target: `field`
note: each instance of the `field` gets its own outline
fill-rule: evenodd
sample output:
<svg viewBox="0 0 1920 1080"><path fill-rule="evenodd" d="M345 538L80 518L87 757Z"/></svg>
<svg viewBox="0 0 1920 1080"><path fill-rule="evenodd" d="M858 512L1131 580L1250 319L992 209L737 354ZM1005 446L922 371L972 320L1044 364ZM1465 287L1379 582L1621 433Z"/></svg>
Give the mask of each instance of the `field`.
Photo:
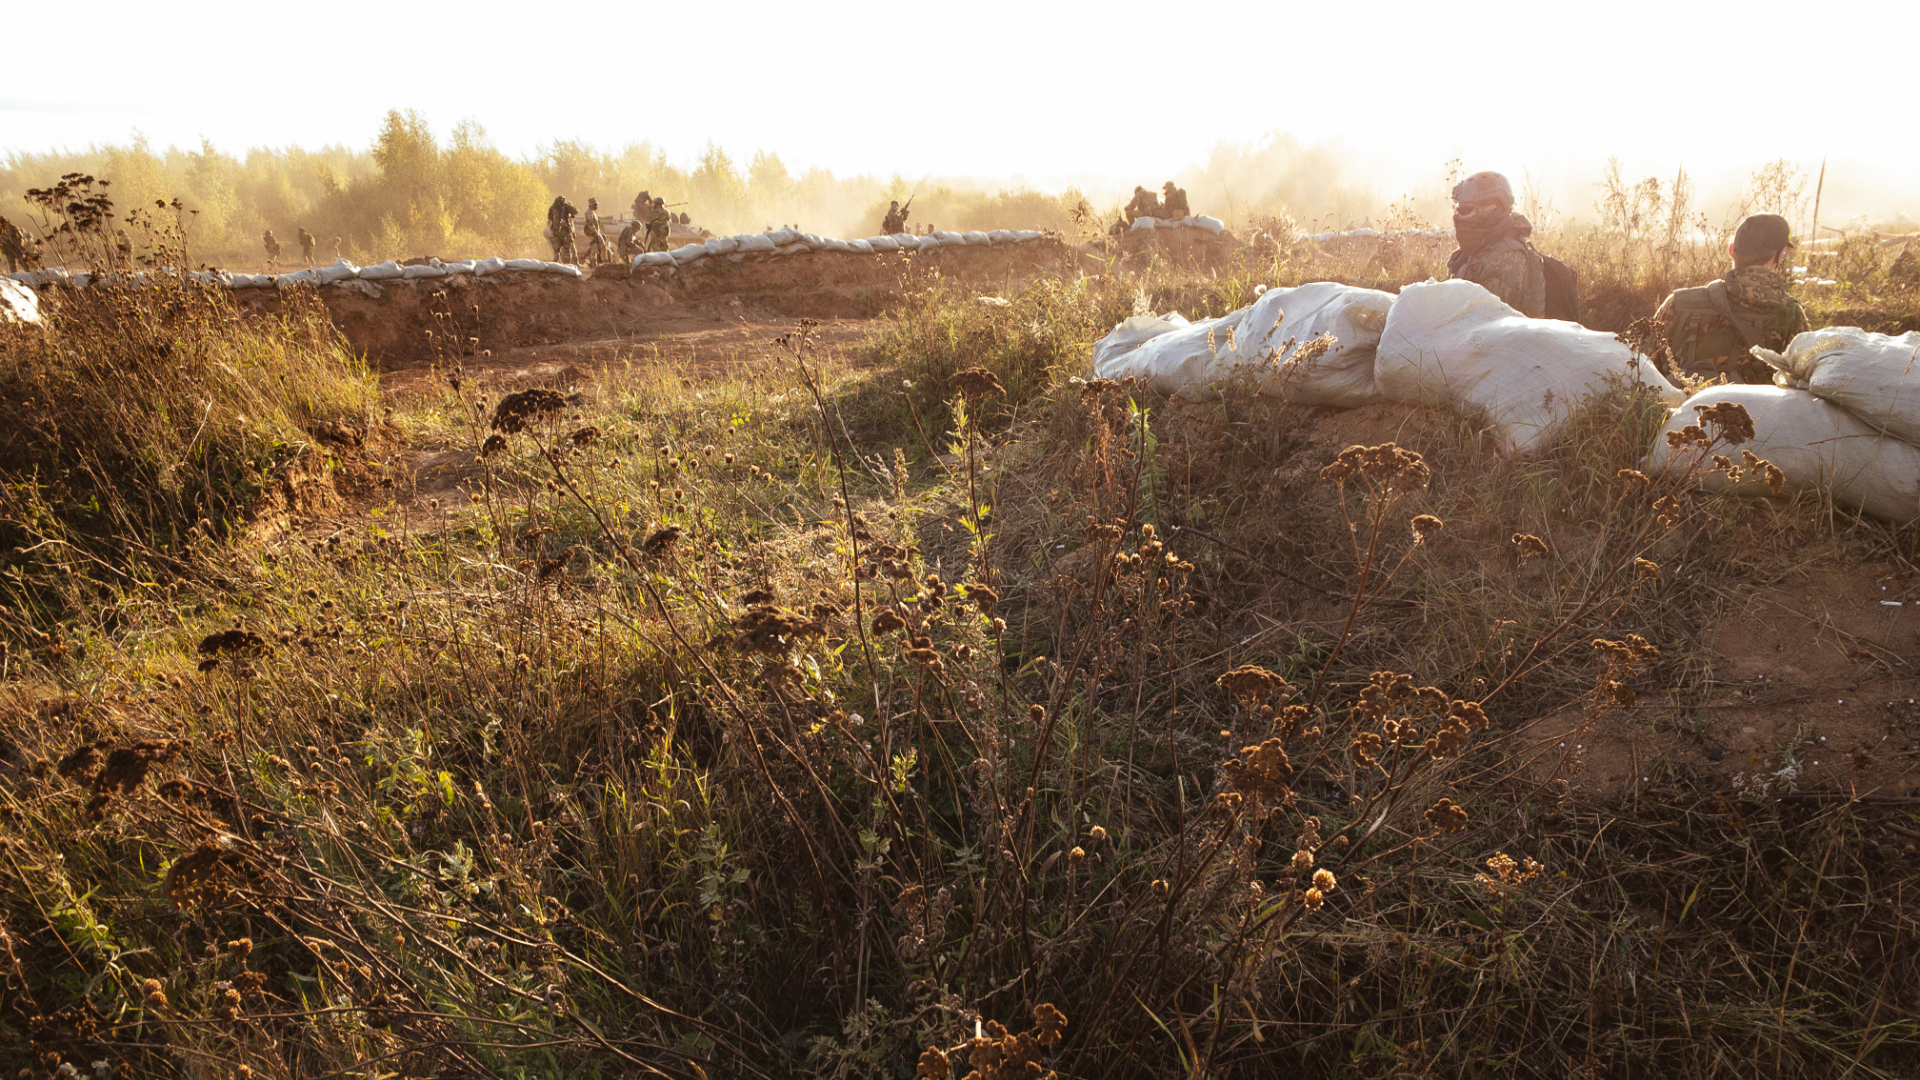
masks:
<svg viewBox="0 0 1920 1080"><path fill-rule="evenodd" d="M1068 234L1048 259L993 268L899 257L882 280L826 283L806 268L671 287L623 280L516 284L476 294L471 335L379 334L405 307L157 286L50 290L44 330L0 327L8 431L0 442L5 723L0 744L0 1067L23 1076L348 1077L1912 1077L1920 1052L1920 717L1913 670L1920 595L1914 532L1843 514L1815 497L1733 500L1637 471L1664 409L1624 389L1595 397L1539 456L1506 459L1484 449L1472 419L1435 409L1304 410L1249 396L1196 405L1084 378L1090 344L1133 313L1224 314L1268 287L1328 278L1389 288L1428 277L1436 253L1389 244L1244 248L1208 264L1111 252ZM1552 239L1583 274L1592 325L1618 331L1717 264L1716 243L1603 225ZM1839 246L1807 300L1817 323L1919 326L1907 259L1865 238Z"/></svg>

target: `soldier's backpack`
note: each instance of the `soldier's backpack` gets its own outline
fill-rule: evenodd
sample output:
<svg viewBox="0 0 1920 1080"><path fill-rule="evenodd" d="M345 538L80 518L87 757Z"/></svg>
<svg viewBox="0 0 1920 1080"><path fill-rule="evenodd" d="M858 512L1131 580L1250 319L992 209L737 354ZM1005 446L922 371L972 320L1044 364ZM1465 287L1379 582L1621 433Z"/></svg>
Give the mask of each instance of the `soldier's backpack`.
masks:
<svg viewBox="0 0 1920 1080"><path fill-rule="evenodd" d="M1529 240L1521 240L1529 254L1540 260L1545 286L1544 319L1579 322L1578 276L1576 271L1563 261L1539 251Z"/></svg>
<svg viewBox="0 0 1920 1080"><path fill-rule="evenodd" d="M1552 256L1541 253L1545 281L1545 318L1579 323L1580 315L1577 272L1567 264Z"/></svg>

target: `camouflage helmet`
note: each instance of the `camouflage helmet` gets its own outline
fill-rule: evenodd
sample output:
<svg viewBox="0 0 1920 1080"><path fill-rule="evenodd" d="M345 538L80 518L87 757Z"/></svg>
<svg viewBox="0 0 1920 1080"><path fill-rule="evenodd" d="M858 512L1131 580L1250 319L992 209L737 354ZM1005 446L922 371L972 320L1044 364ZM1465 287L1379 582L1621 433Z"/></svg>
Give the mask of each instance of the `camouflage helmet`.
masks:
<svg viewBox="0 0 1920 1080"><path fill-rule="evenodd" d="M589 209L594 209L598 207L597 198L588 198L588 205Z"/></svg>
<svg viewBox="0 0 1920 1080"><path fill-rule="evenodd" d="M1176 190L1176 185L1174 181L1168 180L1163 186L1164 189L1169 191Z"/></svg>
<svg viewBox="0 0 1920 1080"><path fill-rule="evenodd" d="M1515 201L1512 187L1508 179L1498 172L1484 171L1469 175L1452 189L1452 200L1459 205L1495 201L1511 208Z"/></svg>

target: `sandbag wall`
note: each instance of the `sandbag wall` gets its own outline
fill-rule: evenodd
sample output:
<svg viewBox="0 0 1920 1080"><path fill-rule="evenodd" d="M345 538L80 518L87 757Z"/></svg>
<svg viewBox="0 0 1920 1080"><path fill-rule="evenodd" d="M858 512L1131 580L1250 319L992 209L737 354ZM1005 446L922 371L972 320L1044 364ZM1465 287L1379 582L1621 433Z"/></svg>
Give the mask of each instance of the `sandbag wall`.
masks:
<svg viewBox="0 0 1920 1080"><path fill-rule="evenodd" d="M1383 402L1449 406L1484 419L1486 435L1508 454L1536 450L1587 398L1612 386L1645 386L1675 409L1649 451L1650 470L1692 472L1713 490L1729 484L1695 448L1672 451L1663 436L1697 422L1698 410L1720 402L1739 402L1755 423L1755 438L1742 447L1780 467L1790 487L1828 494L1838 506L1897 523L1920 518L1920 333L1895 338L1846 327L1799 334L1784 355L1755 351L1777 369L1776 386L1714 386L1688 397L1614 336L1562 321L1525 318L1476 283L1459 280L1408 285L1396 295L1327 282L1266 291L1256 303L1217 319L1190 322L1177 314L1127 319L1093 347L1092 375L1103 378L1135 378L1157 391L1205 400L1233 387L1300 404L1351 407ZM1298 347L1322 332L1334 336L1335 345L1304 358ZM1739 492L1760 493L1767 489L1750 476L1741 476ZM1738 449L1720 445L1714 451L1738 458Z"/></svg>
<svg viewBox="0 0 1920 1080"><path fill-rule="evenodd" d="M705 244L693 245L701 254L661 264L662 252L636 269L621 261L585 273L578 267L535 260L489 259L357 267L347 262L275 276L196 272L188 278L208 287L228 287L244 309L276 315L297 295L317 297L353 347L379 366L388 368L472 355L478 351L586 340L617 342L639 336L689 303L725 301L727 313L758 312L761 317L850 317L875 315L896 297L907 250L945 276L970 280L1003 280L1066 264L1070 253L1059 236L1027 231L950 239L953 234L885 244L831 240L780 230L754 238L736 237L732 253L708 255ZM55 269L11 275L20 284L45 288L89 286L94 277ZM125 278L138 283L152 279L143 271Z"/></svg>

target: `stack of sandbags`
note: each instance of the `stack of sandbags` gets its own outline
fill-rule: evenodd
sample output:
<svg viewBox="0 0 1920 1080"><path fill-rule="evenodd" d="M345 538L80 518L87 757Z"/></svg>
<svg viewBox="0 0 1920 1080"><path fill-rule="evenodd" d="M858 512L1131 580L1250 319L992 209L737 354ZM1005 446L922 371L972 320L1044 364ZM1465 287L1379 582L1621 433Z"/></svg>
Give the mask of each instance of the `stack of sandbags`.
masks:
<svg viewBox="0 0 1920 1080"><path fill-rule="evenodd" d="M1727 489L1726 475L1711 472L1700 448L1669 449L1664 435L1696 422L1698 410L1726 401L1742 405L1753 422L1754 438L1736 447L1724 446L1713 451L1732 457L1745 450L1778 466L1791 488L1826 492L1837 506L1903 524L1920 517L1920 333L1893 337L1844 326L1797 334L1783 354L1757 347L1753 352L1775 369L1774 386L1712 386L1688 399L1669 422L1653 449L1650 467L1665 472L1693 469L1711 490ZM1765 493L1752 480L1743 478L1738 493Z"/></svg>
<svg viewBox="0 0 1920 1080"><path fill-rule="evenodd" d="M1394 298L1391 293L1320 281L1295 288L1267 290L1254 304L1218 319L1192 323L1177 315L1129 318L1095 345L1093 375L1103 378L1136 378L1155 390L1193 400L1212 400L1227 386L1239 381L1261 395L1308 405L1356 407L1381 401L1374 380L1375 353ZM1300 347L1326 334L1335 339L1330 347L1301 354Z"/></svg>
<svg viewBox="0 0 1920 1080"><path fill-rule="evenodd" d="M1728 401L1743 406L1752 421L1755 437L1734 447L1721 444L1710 451L1738 462L1741 451L1748 451L1780 468L1789 488L1829 492L1836 505L1889 521L1906 522L1920 518L1920 448L1883 434L1849 410L1806 391L1785 387L1737 384L1712 386L1692 396L1677 410L1655 441L1649 464L1650 471L1665 473L1692 470L1709 490L1728 490L1728 476L1712 470L1707 450L1696 447L1670 448L1665 435L1699 422L1698 410ZM1756 478L1744 476L1734 491L1738 494L1765 495L1769 490Z"/></svg>
<svg viewBox="0 0 1920 1080"><path fill-rule="evenodd" d="M1526 318L1475 282L1452 280L1406 286L1394 301L1379 342L1374 372L1378 392L1388 400L1445 405L1484 416L1490 434L1506 452L1528 452L1542 445L1558 423L1572 413L1585 398L1615 382L1650 387L1671 404L1681 399L1680 391L1611 334L1590 330L1572 322Z"/></svg>

